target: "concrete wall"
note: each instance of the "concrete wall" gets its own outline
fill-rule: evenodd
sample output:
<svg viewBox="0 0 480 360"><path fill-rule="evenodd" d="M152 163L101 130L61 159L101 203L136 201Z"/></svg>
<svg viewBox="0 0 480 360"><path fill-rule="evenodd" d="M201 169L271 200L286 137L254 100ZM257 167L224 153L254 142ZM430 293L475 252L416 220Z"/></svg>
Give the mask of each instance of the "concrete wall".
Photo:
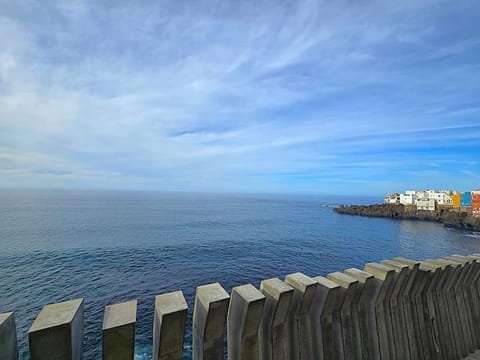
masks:
<svg viewBox="0 0 480 360"><path fill-rule="evenodd" d="M284 281L277 278L262 281L259 289L250 284L234 287L230 294L217 283L197 287L193 316L193 359L225 359L225 345L228 350L228 359L279 359L402 360L445 360L462 359L480 347L480 253L466 256L456 255L420 261L399 258L366 264L363 269L352 268L322 276L309 276L299 273L287 275ZM28 332L31 359L73 360L82 358L83 330L83 298L44 306ZM188 307L181 290L157 296L155 301L153 339L153 359L182 359L186 345L184 339ZM110 305L105 308L102 357L106 359L129 360L134 358L137 301ZM0 360L18 360L18 353L14 313L0 314Z"/></svg>

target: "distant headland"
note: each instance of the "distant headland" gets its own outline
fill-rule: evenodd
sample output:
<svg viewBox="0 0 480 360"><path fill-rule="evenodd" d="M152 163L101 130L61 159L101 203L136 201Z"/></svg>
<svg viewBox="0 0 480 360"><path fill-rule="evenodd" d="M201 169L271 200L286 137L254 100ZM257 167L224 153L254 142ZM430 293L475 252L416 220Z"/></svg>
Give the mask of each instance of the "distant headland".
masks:
<svg viewBox="0 0 480 360"><path fill-rule="evenodd" d="M387 195L384 200L384 204L362 205L344 205L334 208L334 211L340 214L356 215L372 217L381 217L399 219L433 221L441 223L448 227L474 231L480 231L480 190L465 192L460 192L445 190L432 190L418 191L410 190L402 194L396 193Z"/></svg>

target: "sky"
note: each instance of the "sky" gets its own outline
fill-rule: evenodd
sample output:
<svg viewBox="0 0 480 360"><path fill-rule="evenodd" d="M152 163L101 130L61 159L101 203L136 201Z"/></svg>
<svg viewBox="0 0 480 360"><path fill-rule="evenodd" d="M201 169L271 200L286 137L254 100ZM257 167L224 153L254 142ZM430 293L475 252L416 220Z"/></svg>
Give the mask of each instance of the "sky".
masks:
<svg viewBox="0 0 480 360"><path fill-rule="evenodd" d="M403 0L338 0L106 1L92 0L62 1L0 0L0 188L42 188L230 192L377 195L389 192L429 188L469 190L480 187L480 1Z"/></svg>

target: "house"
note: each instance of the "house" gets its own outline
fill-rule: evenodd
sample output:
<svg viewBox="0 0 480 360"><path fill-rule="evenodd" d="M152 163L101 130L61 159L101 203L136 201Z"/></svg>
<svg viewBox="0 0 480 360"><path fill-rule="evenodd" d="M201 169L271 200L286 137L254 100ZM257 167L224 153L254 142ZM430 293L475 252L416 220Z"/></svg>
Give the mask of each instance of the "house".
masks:
<svg viewBox="0 0 480 360"><path fill-rule="evenodd" d="M413 205L415 202L416 196L410 192L406 192L405 194L400 194L400 204L407 205Z"/></svg>
<svg viewBox="0 0 480 360"><path fill-rule="evenodd" d="M422 198L416 200L417 210L418 211L435 211L436 206L436 202L435 199L431 198Z"/></svg>
<svg viewBox="0 0 480 360"><path fill-rule="evenodd" d="M471 205L471 192L462 192L461 195L461 206L464 207L470 207Z"/></svg>
<svg viewBox="0 0 480 360"><path fill-rule="evenodd" d="M400 194L396 193L392 194L387 194L384 199L384 204L396 204L400 203Z"/></svg>
<svg viewBox="0 0 480 360"><path fill-rule="evenodd" d="M472 215L475 216L480 217L480 190L476 190L471 192L471 203Z"/></svg>
<svg viewBox="0 0 480 360"><path fill-rule="evenodd" d="M461 194L459 193L454 193L452 196L452 204L454 208L459 208L461 203Z"/></svg>

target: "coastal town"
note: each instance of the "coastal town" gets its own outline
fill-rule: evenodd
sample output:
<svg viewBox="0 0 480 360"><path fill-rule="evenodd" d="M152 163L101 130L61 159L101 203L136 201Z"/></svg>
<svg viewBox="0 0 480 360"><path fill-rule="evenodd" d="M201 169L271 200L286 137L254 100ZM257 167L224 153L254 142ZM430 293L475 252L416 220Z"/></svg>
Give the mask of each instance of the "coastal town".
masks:
<svg viewBox="0 0 480 360"><path fill-rule="evenodd" d="M387 194L384 199L384 204L397 204L415 207L418 212L428 211L433 212L442 209L455 209L469 213L473 216L480 217L480 190L460 192L449 190L424 190L422 191L408 190L403 193L397 193Z"/></svg>

